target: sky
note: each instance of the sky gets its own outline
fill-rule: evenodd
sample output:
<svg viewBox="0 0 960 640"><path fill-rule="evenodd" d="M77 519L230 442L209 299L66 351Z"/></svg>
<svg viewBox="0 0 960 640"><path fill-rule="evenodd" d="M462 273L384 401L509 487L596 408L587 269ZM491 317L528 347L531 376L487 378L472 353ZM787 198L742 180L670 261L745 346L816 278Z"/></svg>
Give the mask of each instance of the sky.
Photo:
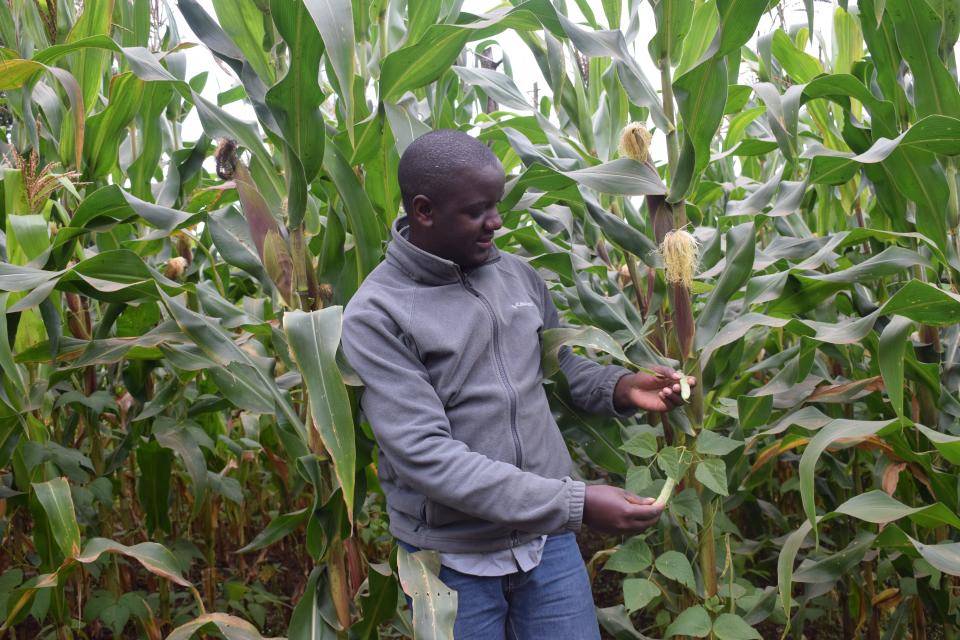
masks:
<svg viewBox="0 0 960 640"><path fill-rule="evenodd" d="M541 94L549 93L548 85L544 80L538 66L526 46L516 34L508 30L495 37L511 65L515 84L532 103L534 84L537 83ZM216 105L218 94L240 84L231 71L216 62L206 47L198 46L189 50L187 57L187 78L207 70L209 76L202 95ZM639 49L637 59L641 68L653 86L658 89L660 85L659 73L646 51L646 44L655 33L655 24L652 9L647 1L641 4L640 31L636 44ZM835 3L815 2L815 30L823 32L824 40L829 46L832 15ZM807 20L803 2L799 0L783 0L787 25L805 25ZM507 3L494 0L464 0L462 10L481 15ZM242 102L234 102L223 107L231 114L248 121L256 121L251 106ZM202 130L195 109L184 123L183 139L195 140ZM183 40L199 42L174 4L173 11L177 20L177 27ZM772 30L774 16L768 13L761 19L757 32L762 35ZM655 136L652 151L656 159L665 155L663 136ZM579 22L584 19L574 3L568 3L572 21ZM596 16L603 16L602 0L588 0ZM212 17L216 15L211 0L197 0ZM817 56L820 45L816 38L812 38L810 52ZM494 58L499 59L500 53L494 49Z"/></svg>

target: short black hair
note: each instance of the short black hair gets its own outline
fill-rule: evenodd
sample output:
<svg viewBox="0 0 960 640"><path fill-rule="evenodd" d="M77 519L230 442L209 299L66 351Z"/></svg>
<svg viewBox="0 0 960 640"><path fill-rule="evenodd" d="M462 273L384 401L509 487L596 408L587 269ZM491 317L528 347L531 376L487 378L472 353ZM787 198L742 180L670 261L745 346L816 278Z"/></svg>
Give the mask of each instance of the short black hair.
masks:
<svg viewBox="0 0 960 640"><path fill-rule="evenodd" d="M486 145L468 134L453 129L440 129L426 133L412 142L405 150L401 157L398 168L398 179L405 211L411 214L414 196L424 195L434 200L445 198L453 191L461 180L463 170L481 168L500 164L499 159Z"/></svg>

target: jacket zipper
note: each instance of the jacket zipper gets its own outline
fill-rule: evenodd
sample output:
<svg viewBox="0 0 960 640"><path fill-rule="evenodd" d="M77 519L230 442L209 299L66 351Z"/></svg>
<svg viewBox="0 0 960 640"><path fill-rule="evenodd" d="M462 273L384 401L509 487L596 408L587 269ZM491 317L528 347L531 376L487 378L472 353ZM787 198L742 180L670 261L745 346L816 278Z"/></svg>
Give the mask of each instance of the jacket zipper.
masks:
<svg viewBox="0 0 960 640"><path fill-rule="evenodd" d="M500 348L499 329L495 313L491 304L480 292L473 288L465 274L461 274L461 281L465 289L479 300L487 311L492 323L493 330L494 352L495 361L501 381L508 392L510 411L510 424L515 446L516 466L522 469L523 459L521 445L516 423L518 400L517 394L510 382L504 365Z"/></svg>

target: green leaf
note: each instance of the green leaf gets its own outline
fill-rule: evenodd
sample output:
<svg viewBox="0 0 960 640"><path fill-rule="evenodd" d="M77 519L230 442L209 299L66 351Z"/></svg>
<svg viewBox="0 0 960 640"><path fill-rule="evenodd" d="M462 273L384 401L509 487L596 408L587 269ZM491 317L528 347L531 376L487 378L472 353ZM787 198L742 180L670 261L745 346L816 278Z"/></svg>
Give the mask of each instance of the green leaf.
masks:
<svg viewBox="0 0 960 640"><path fill-rule="evenodd" d="M137 480L137 492L139 503L146 515L146 525L149 533L155 534L159 528L169 533L171 529L169 496L173 451L163 447L156 441L140 444L136 449L136 456L139 473Z"/></svg>
<svg viewBox="0 0 960 640"><path fill-rule="evenodd" d="M685 0L662 0L654 5L654 13L657 25L657 32L650 44L651 54L657 64L664 60L676 65L684 46L684 41L690 27L696 3Z"/></svg>
<svg viewBox="0 0 960 640"><path fill-rule="evenodd" d="M717 9L719 13L720 27L720 39L719 48L714 55L718 57L725 56L746 44L755 33L759 22L768 5L767 0L717 0Z"/></svg>
<svg viewBox="0 0 960 640"><path fill-rule="evenodd" d="M931 528L948 525L960 530L960 518L941 503L912 508L905 505L883 491L875 490L851 498L836 508L836 513L848 515L869 522L878 524L892 522L901 518L907 517L920 526Z"/></svg>
<svg viewBox="0 0 960 640"><path fill-rule="evenodd" d="M778 587L781 603L786 616L787 623L784 633L789 630L792 613L792 603L793 569L796 556L805 539L810 532L814 525L812 521L807 520L802 523L798 529L787 536L781 549L777 561Z"/></svg>
<svg viewBox="0 0 960 640"><path fill-rule="evenodd" d="M719 17L715 0L708 0L704 3L696 3L690 28L686 38L682 44L682 53L675 72L675 77L679 77L697 65L707 52L713 42L719 26Z"/></svg>
<svg viewBox="0 0 960 640"><path fill-rule="evenodd" d="M244 553L251 551L258 550L271 545L288 535L302 526L311 515L312 510L307 508L285 514L281 514L276 517L246 545L235 552Z"/></svg>
<svg viewBox="0 0 960 640"><path fill-rule="evenodd" d="M944 458L955 465L960 465L960 437L952 436L936 431L920 424L915 424L915 427L929 439Z"/></svg>
<svg viewBox="0 0 960 640"><path fill-rule="evenodd" d="M324 158L324 167L329 174L343 200L347 221L356 243L359 277L364 277L379 264L382 253L381 241L382 225L367 195L352 168L335 145L325 145Z"/></svg>
<svg viewBox="0 0 960 640"><path fill-rule="evenodd" d="M347 115L347 131L352 130L353 124L352 116L354 112L354 76L356 69L355 53L356 45L354 31L353 4L348 0L303 0L319 32L325 46L326 54L333 68L339 89L338 94L339 98L344 101L344 111Z"/></svg>
<svg viewBox="0 0 960 640"><path fill-rule="evenodd" d="M818 60L800 49L788 35L780 29L773 34L772 47L772 52L780 62L784 69L796 82L805 83L810 81L823 72L822 66Z"/></svg>
<svg viewBox="0 0 960 640"><path fill-rule="evenodd" d="M846 575L857 567L864 557L876 538L875 534L867 532L859 532L854 540L845 548L831 553L822 559L811 562L808 560L793 576L794 581L808 583L831 583Z"/></svg>
<svg viewBox="0 0 960 640"><path fill-rule="evenodd" d="M623 584L624 604L628 612L632 613L644 608L655 598L660 595L660 588L650 580L643 578L626 579Z"/></svg>
<svg viewBox="0 0 960 640"><path fill-rule="evenodd" d="M870 421L835 419L818 431L808 444L801 457L799 465L800 491L803 506L809 525L814 526L816 515L814 495L814 475L817 462L826 448L838 440L843 439L848 442L855 442L860 439L889 430L899 429L899 421L895 420L877 421Z"/></svg>
<svg viewBox="0 0 960 640"><path fill-rule="evenodd" d="M155 423L154 430L154 435L157 441L161 446L174 451L181 459L191 478L191 487L193 494L194 514L198 514L205 500L207 488L207 469L205 460L199 445L187 426L180 424L161 431Z"/></svg>
<svg viewBox="0 0 960 640"><path fill-rule="evenodd" d="M388 54L381 64L380 87L380 100L395 102L407 91L418 88L432 82L448 69L457 58L467 42L492 36L508 28L523 30L536 30L541 28L541 23L554 33L559 29L556 12L548 4L537 8L536 16L531 11L531 7L525 6L515 7L505 12L484 16L481 20L460 24L432 24L418 41Z"/></svg>
<svg viewBox="0 0 960 640"><path fill-rule="evenodd" d="M521 111L528 111L533 109L516 86L512 78L504 74L490 69L453 66L451 68L463 82L469 85L478 87L498 104Z"/></svg>
<svg viewBox="0 0 960 640"><path fill-rule="evenodd" d="M192 588L192 584L182 577L178 562L173 554L165 546L152 542L145 542L129 546L104 538L92 538L84 545L83 550L75 559L79 562L87 564L95 562L105 553L117 553L135 559L150 572L165 578L183 587Z"/></svg>
<svg viewBox="0 0 960 640"><path fill-rule="evenodd" d="M137 198L115 185L107 185L86 196L75 211L71 221L71 226L91 230L104 231L118 224L122 224L138 220L142 220L151 226L168 233L187 225L195 223L198 216L182 211L157 205Z"/></svg>
<svg viewBox="0 0 960 640"><path fill-rule="evenodd" d="M324 567L318 566L312 570L307 582L306 587L291 616L288 631L289 640L334 640L338 637L337 632L336 614L329 593L328 575Z"/></svg>
<svg viewBox="0 0 960 640"><path fill-rule="evenodd" d="M221 633L228 640L266 640L252 624L238 617L222 613L209 613L200 615L192 621L175 628L166 638L166 640L190 640L198 632L206 628L215 629Z"/></svg>
<svg viewBox="0 0 960 640"><path fill-rule="evenodd" d="M696 151L695 170L701 170L709 163L710 153L710 144L722 120L724 106L727 95L726 63L724 58L712 58L676 79L673 86L679 110L687 136L692 142Z"/></svg>
<svg viewBox="0 0 960 640"><path fill-rule="evenodd" d="M918 280L910 280L882 305L881 309L884 314L895 315L901 315L915 321L936 326L944 326L960 322L960 296L929 283L922 282Z"/></svg>
<svg viewBox="0 0 960 640"><path fill-rule="evenodd" d="M623 363L629 363L629 359L623 352L618 342L600 328L589 326L577 327L579 328L565 327L544 330L541 335L542 345L542 359L543 375L550 378L560 370L558 358L558 351L565 346L579 346L608 353Z"/></svg>
<svg viewBox="0 0 960 640"><path fill-rule="evenodd" d="M915 326L913 322L901 316L894 316L883 330L880 337L880 345L878 357L879 367L890 402L897 416L904 417L903 405L904 393L904 353L910 334Z"/></svg>
<svg viewBox="0 0 960 640"><path fill-rule="evenodd" d="M766 424L772 410L773 404L773 395L749 396L742 395L737 398L738 419L740 423L745 430L750 429L754 429Z"/></svg>
<svg viewBox="0 0 960 640"><path fill-rule="evenodd" d="M273 290L273 285L266 273L258 255L256 247L245 220L236 208L232 206L210 213L207 219L211 237L218 252L227 263L242 269L256 278L266 288L268 293Z"/></svg>
<svg viewBox="0 0 960 640"><path fill-rule="evenodd" d="M896 150L907 151L912 150L936 153L953 156L960 155L960 120L946 115L932 115L918 121L900 135L893 139L881 137L867 150L857 155L841 153L823 148L813 150L805 154L813 157L810 178L812 182L831 184L841 184L847 180L855 168L855 164L873 164L882 162L890 158ZM923 154L923 158L929 158L929 154Z"/></svg>
<svg viewBox="0 0 960 640"><path fill-rule="evenodd" d="M726 253L724 267L722 272L709 296L707 303L698 316L694 348L699 349L713 338L719 329L724 313L734 294L745 284L752 273L756 246L756 231L753 221L733 227L726 233Z"/></svg>
<svg viewBox="0 0 960 640"><path fill-rule="evenodd" d="M650 110L650 114L657 127L665 131L670 130L671 124L667 119L657 92L646 77L629 48L621 30L591 31L581 28L566 18L561 12L556 17L574 47L588 57L609 57L617 60L617 73L624 89L634 103Z"/></svg>
<svg viewBox="0 0 960 640"><path fill-rule="evenodd" d="M744 621L740 616L730 613L721 613L713 623L713 633L718 640L762 640L762 636L751 626Z"/></svg>
<svg viewBox="0 0 960 640"><path fill-rule="evenodd" d="M719 458L708 458L700 461L696 466L695 471L695 477L706 487L716 493L723 496L729 495L727 488L726 466L724 461Z"/></svg>
<svg viewBox="0 0 960 640"><path fill-rule="evenodd" d="M438 577L440 566L438 553L433 551L421 551L409 554L402 546L397 548L397 562L400 580L403 590L412 600L414 633L416 638L426 640L440 640L453 637L453 628L458 599L457 592L446 586Z"/></svg>
<svg viewBox="0 0 960 640"><path fill-rule="evenodd" d="M236 46L242 52L245 59L265 84L272 84L274 80L274 70L270 55L264 48L265 32L263 14L254 0L212 0L218 23Z"/></svg>
<svg viewBox="0 0 960 640"><path fill-rule="evenodd" d="M86 163L86 175L92 178L101 178L117 167L120 142L124 139L125 129L139 111L144 89L144 83L130 71L115 77L110 85L109 101L106 108L87 119L83 150Z"/></svg>
<svg viewBox="0 0 960 640"><path fill-rule="evenodd" d="M646 164L640 163L631 159L623 158L599 165L561 173L583 185L600 192L625 195L645 195L662 194L666 192L665 187L658 174Z"/></svg>
<svg viewBox="0 0 960 640"><path fill-rule="evenodd" d="M633 437L622 445L620 449L641 458L648 458L657 454L657 444L656 437L653 433L647 432Z"/></svg>
<svg viewBox="0 0 960 640"><path fill-rule="evenodd" d="M927 1L901 0L887 0L886 13L892 20L900 52L910 67L914 84L913 96L918 115L922 117L934 114L955 115L960 113L960 88L940 57L939 44L942 22L940 18Z"/></svg>
<svg viewBox="0 0 960 640"><path fill-rule="evenodd" d="M342 317L342 307L330 307L308 313L297 311L286 312L283 318L283 326L293 355L307 389L311 415L325 447L333 462L336 475L343 490L343 496L351 522L353 514L354 481L357 454L350 400L336 362L336 353L340 340Z"/></svg>
<svg viewBox="0 0 960 640"><path fill-rule="evenodd" d="M696 591L696 584L690 562L686 556L680 552L671 550L660 555L655 562L656 570L663 576L686 586L692 591ZM709 631L709 624L705 633Z"/></svg>
<svg viewBox="0 0 960 640"><path fill-rule="evenodd" d="M253 359L251 355L236 345L226 332L208 317L195 313L164 294L163 300L171 315L181 329L200 349L204 354L220 366L219 372L227 371L226 367L232 363L237 363L241 367L246 367L252 378L257 382L262 394L272 399L273 405L287 420L304 443L308 442L306 429L286 397L281 393L274 380Z"/></svg>
<svg viewBox="0 0 960 640"><path fill-rule="evenodd" d="M324 94L317 82L324 43L313 21L308 18L306 8L302 0L271 0L271 13L274 23L289 48L290 60L287 72L281 80L267 91L264 101L272 110L286 142L299 159L303 167L305 181L310 182L315 178L323 163L325 135L325 125L320 106L324 99Z"/></svg>
<svg viewBox="0 0 960 640"><path fill-rule="evenodd" d="M633 536L620 546L603 566L604 570L615 571L628 574L638 573L648 568L653 561L652 552L642 536Z"/></svg>
<svg viewBox="0 0 960 640"><path fill-rule="evenodd" d="M33 490L48 519L50 528L54 538L63 555L69 558L74 556L80 551L80 532L68 483L65 477L59 477L43 483L32 483Z"/></svg>
<svg viewBox="0 0 960 640"><path fill-rule="evenodd" d="M93 49L85 48L79 50L72 58L70 66L82 89L82 103L87 108L83 115L97 105L104 72L107 70L111 57L108 53ZM109 35L112 27L111 19L114 8L114 0L105 0L86 4L66 38L66 44L97 35ZM82 142L82 138L77 137L78 147Z"/></svg>
<svg viewBox="0 0 960 640"><path fill-rule="evenodd" d="M667 628L665 633L664 638L668 638L679 635L700 638L706 637L711 632L711 621L709 615L702 605L695 605L684 610L673 620Z"/></svg>
<svg viewBox="0 0 960 640"><path fill-rule="evenodd" d="M351 634L356 632L359 640L379 640L378 629L379 625L390 620L395 615L398 593L397 580L390 570L389 565L378 565L371 562L368 573L368 595L360 598L363 615L362 619L351 628Z"/></svg>
<svg viewBox="0 0 960 640"><path fill-rule="evenodd" d="M960 576L960 543L924 544L910 537L910 541L919 553L933 566L937 569L952 576Z"/></svg>
<svg viewBox="0 0 960 640"><path fill-rule="evenodd" d="M666 446L660 450L657 459L658 466L668 477L678 481L682 478L691 461L691 456L688 452L672 446Z"/></svg>

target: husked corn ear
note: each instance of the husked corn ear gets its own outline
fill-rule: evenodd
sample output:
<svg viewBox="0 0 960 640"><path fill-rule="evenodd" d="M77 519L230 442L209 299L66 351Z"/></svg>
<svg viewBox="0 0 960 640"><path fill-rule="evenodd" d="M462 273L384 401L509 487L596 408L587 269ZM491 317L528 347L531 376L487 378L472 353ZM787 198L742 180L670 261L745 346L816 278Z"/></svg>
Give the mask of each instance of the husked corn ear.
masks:
<svg viewBox="0 0 960 640"><path fill-rule="evenodd" d="M652 135L646 127L639 123L634 122L629 124L622 130L619 147L619 151L621 156L627 157L642 163L647 163L650 159L650 155L649 151L652 139Z"/></svg>

